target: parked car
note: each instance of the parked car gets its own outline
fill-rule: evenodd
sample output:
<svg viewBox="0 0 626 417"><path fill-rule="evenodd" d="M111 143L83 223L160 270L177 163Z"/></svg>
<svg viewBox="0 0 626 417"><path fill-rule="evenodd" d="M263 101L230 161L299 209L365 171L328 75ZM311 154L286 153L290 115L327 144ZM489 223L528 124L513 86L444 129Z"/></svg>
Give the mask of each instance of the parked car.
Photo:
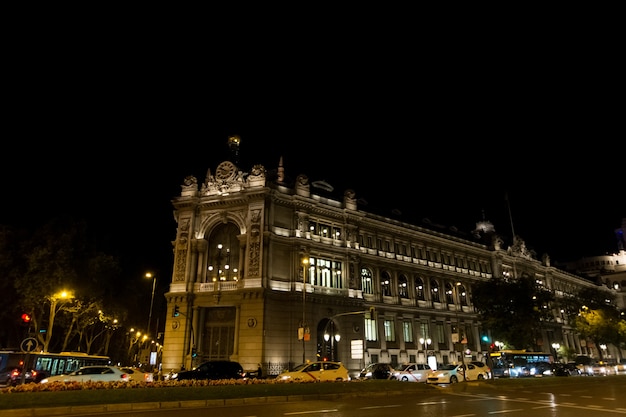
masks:
<svg viewBox="0 0 626 417"><path fill-rule="evenodd" d="M426 382L430 384L452 384L464 381L472 381L488 379L490 371L488 367L481 368L471 363L465 364L459 363L461 364L449 364L441 366L436 370L432 370L428 373Z"/></svg>
<svg viewBox="0 0 626 417"><path fill-rule="evenodd" d="M152 372L148 372L136 367L120 367L121 370L129 375L129 380L134 381L154 382L154 375Z"/></svg>
<svg viewBox="0 0 626 417"><path fill-rule="evenodd" d="M395 370L390 364L386 363L371 363L364 368L360 373L358 379L394 379Z"/></svg>
<svg viewBox="0 0 626 417"><path fill-rule="evenodd" d="M430 365L425 364L410 363L399 366L394 372L392 377L395 379L404 382L426 382L427 373L431 371Z"/></svg>
<svg viewBox="0 0 626 417"><path fill-rule="evenodd" d="M21 384L22 380L22 367L9 367L1 370L0 373L0 386L6 387L7 386L15 386ZM24 382L29 383L36 382L37 372L35 371L27 371L24 377Z"/></svg>
<svg viewBox="0 0 626 417"><path fill-rule="evenodd" d="M241 364L235 361L221 360L211 360L203 363L191 370L183 371L179 371L175 379L178 380L189 380L193 379L200 380L240 379L245 377L245 373Z"/></svg>
<svg viewBox="0 0 626 417"><path fill-rule="evenodd" d="M283 372L276 377L277 380L286 381L296 381L300 382L313 381L317 382L328 381L349 381L350 379L348 370L341 362L323 361L316 362L312 362L299 365L292 370Z"/></svg>
<svg viewBox="0 0 626 417"><path fill-rule="evenodd" d="M40 383L59 382L85 382L89 381L112 382L128 382L130 379L129 374L114 366L100 365L95 365L91 366L84 366L75 371L68 374L53 376L42 379Z"/></svg>

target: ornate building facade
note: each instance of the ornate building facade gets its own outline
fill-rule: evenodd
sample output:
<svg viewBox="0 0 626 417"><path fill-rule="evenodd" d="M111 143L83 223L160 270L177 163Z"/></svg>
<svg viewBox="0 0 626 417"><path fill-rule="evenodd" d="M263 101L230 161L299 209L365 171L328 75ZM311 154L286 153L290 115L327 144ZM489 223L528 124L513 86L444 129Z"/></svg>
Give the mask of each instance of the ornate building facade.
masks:
<svg viewBox="0 0 626 417"><path fill-rule="evenodd" d="M535 260L519 237L507 248L488 221L479 221L473 234L464 235L451 231L410 224L360 209L355 193L350 190L336 198L329 183L311 181L303 174L287 182L281 159L277 169L270 173L260 164L245 173L231 161L224 161L200 183L195 177L185 177L180 194L172 200L178 230L173 244L174 266L167 299L168 310L162 356L163 370L189 368L209 359L229 359L239 361L245 369L257 369L259 363L268 376L308 360L324 359L341 361L353 374L371 362L403 363L433 360L439 363L458 362L462 357L484 361L492 341L488 330L479 323L471 298L473 285L496 276L528 275L558 296L576 293L580 288L597 286L590 281L551 266L549 258ZM556 310L554 321L542 329L542 347L549 353L552 342L574 348L578 353L593 354L593 347L575 334L564 316Z"/></svg>

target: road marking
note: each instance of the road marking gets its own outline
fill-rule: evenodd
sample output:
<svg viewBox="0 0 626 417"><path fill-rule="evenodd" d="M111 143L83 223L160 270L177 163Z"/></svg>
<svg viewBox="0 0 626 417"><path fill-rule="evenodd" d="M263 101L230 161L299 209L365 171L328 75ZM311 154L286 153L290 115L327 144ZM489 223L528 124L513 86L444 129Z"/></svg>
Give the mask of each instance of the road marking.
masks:
<svg viewBox="0 0 626 417"><path fill-rule="evenodd" d="M358 409L372 409L389 408L399 407L402 405L386 405L384 406L376 406L362 407Z"/></svg>

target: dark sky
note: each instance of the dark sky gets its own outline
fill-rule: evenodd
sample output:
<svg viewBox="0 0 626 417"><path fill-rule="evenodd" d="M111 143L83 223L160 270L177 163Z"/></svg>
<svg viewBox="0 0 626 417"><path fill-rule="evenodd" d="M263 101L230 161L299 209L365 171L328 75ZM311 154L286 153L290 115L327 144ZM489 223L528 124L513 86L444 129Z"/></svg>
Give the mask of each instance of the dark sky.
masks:
<svg viewBox="0 0 626 417"><path fill-rule="evenodd" d="M2 223L42 221L62 212L82 216L101 226L106 239L118 240L121 250L140 268L160 268L171 274L171 241L176 235L170 200L179 194L184 176L195 175L201 183L210 167L213 172L221 160L231 159L226 144L228 135L235 133L241 136L240 168L248 172L253 164L262 164L269 170L275 169L282 155L287 176L308 175L311 181L324 180L341 192L350 187L372 207L384 213L399 209L403 219L420 221L425 217L436 223L470 232L483 216L493 222L499 233L510 237L512 228L540 256L546 252L555 260L570 260L617 250L613 233L626 215L622 169L617 149L598 148L599 141L590 140L580 145L524 140L458 138L442 133L376 126L372 129L306 124L300 132L295 125L286 131L279 120L269 119L257 124L221 125L208 119L204 130L196 123L197 135L161 134L154 129L154 141L142 137L123 140L103 135L97 140L86 136L75 145L63 140L51 141L39 147L26 143L13 144L19 149L18 166L4 165L2 179L7 198L2 206Z"/></svg>
<svg viewBox="0 0 626 417"><path fill-rule="evenodd" d="M341 192L349 187L372 206L387 211L398 209L405 218L427 219L468 232L485 216L501 234L511 236L511 218L514 230L540 256L546 252L555 260L568 260L617 250L613 233L625 216L623 114L614 103L623 97L621 66L599 59L590 67L547 54L532 62L513 54L499 57L495 66L478 60L423 61L415 68L413 58L399 56L384 69L362 58L347 62L340 53L331 67L319 62L312 67L303 57L294 62L244 63L182 59L174 64L126 55L106 60L101 51L85 52L78 68L58 50L45 70L29 62L15 61L6 89L0 179L4 197L0 210L0 224L38 223L63 213L84 217L101 231L102 240L124 257L126 279L140 279L146 269L157 269L164 287L171 278L171 244L176 232L170 200L179 194L184 177L191 174L201 180L227 156L227 136L237 133L242 138L240 166L245 172L258 163L275 170L281 155L288 177L306 173L312 181L325 180Z"/></svg>

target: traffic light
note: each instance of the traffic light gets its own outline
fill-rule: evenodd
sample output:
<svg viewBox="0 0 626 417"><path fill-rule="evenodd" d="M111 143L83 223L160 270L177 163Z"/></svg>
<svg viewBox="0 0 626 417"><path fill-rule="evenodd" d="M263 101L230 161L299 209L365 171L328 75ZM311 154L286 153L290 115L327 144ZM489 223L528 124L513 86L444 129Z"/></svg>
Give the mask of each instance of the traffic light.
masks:
<svg viewBox="0 0 626 417"><path fill-rule="evenodd" d="M32 319L32 316L28 313L23 313L21 316L22 323L26 324L30 324Z"/></svg>
<svg viewBox="0 0 626 417"><path fill-rule="evenodd" d="M172 315L174 317L178 317L180 315L179 306L177 305L175 305L174 308Z"/></svg>
<svg viewBox="0 0 626 417"><path fill-rule="evenodd" d="M197 351L195 347L192 347L192 356L193 358L197 357Z"/></svg>

